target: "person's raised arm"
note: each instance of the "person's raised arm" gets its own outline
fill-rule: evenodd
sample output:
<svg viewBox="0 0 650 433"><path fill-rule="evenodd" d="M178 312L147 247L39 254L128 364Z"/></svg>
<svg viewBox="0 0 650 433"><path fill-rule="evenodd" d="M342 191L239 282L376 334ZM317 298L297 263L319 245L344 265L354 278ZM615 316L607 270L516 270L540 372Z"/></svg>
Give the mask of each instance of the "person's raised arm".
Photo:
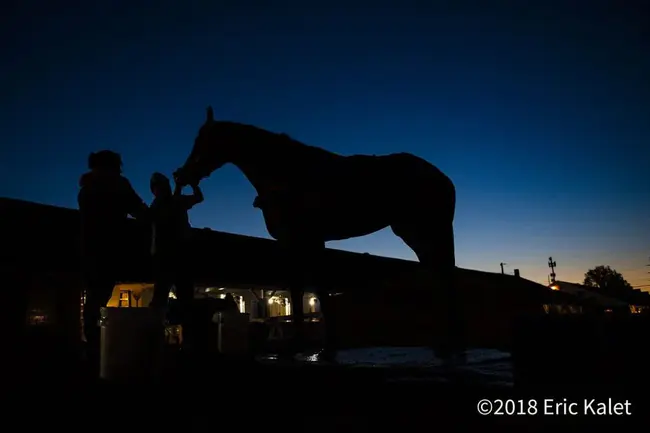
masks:
<svg viewBox="0 0 650 433"><path fill-rule="evenodd" d="M193 192L192 195L183 196L185 205L188 210L200 203L204 201L204 197L202 191L198 185L199 184L191 185L191 187Z"/></svg>
<svg viewBox="0 0 650 433"><path fill-rule="evenodd" d="M177 182L176 181L175 186L173 193L174 196L181 196L182 194L182 192L183 186Z"/></svg>

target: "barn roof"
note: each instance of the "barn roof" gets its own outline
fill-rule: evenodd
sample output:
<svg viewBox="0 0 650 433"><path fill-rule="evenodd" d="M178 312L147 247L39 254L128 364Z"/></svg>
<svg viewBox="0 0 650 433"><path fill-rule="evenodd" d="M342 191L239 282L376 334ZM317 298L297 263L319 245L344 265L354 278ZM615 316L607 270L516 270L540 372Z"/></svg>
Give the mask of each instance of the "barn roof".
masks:
<svg viewBox="0 0 650 433"><path fill-rule="evenodd" d="M5 269L20 269L25 272L49 272L78 274L80 260L79 215L78 210L14 199L0 198L0 213L3 217L0 231L3 241L0 264ZM199 284L216 286L241 285L274 287L283 285L284 273L278 243L272 240L228 233L207 229L194 229L194 249L196 253L195 278ZM418 262L351 252L328 248L323 258L326 271L318 279L341 288L371 288L389 281L404 281L416 279L419 271ZM124 245L124 257L125 265L122 273L124 282L142 282L151 281L149 261L149 228L132 219L127 225L129 243ZM559 299L566 295L551 291L545 286L520 277L468 269L458 268L456 276L466 284L474 284L488 288L510 288L514 290L527 290L543 296L553 296Z"/></svg>

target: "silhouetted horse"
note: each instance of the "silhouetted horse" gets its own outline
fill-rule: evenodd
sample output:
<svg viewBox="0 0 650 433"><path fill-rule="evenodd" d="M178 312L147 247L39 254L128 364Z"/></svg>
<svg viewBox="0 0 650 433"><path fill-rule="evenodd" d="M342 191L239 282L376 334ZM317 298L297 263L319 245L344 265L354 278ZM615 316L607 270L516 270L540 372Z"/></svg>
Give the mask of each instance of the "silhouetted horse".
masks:
<svg viewBox="0 0 650 433"><path fill-rule="evenodd" d="M453 224L455 209L455 188L451 180L437 168L423 159L408 153L401 153L378 156L353 155L343 156L301 143L284 134L279 134L248 125L225 121L215 121L211 106L204 124L200 129L193 148L185 164L175 172L176 181L182 185L196 183L227 163L232 163L240 169L259 193L253 205L262 210L268 233L284 246L287 253L293 319L298 345L301 341L303 322L302 302L305 272L313 271L326 242L362 236L378 231L388 226L413 250L446 299L448 319L457 319L454 280L455 259ZM318 294L325 323L329 350L335 348L334 327L326 288L321 287ZM453 338L444 345L434 344L439 348L452 349L449 344L457 340ZM432 290L432 308L436 290ZM453 330L459 326L454 320ZM440 354L450 354L449 349Z"/></svg>

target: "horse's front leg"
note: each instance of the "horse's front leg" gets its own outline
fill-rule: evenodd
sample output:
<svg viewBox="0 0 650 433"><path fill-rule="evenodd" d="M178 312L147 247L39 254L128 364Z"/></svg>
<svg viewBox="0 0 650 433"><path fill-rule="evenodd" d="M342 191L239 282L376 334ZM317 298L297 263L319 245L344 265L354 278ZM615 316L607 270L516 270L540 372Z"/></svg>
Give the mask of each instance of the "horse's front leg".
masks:
<svg viewBox="0 0 650 433"><path fill-rule="evenodd" d="M305 335L304 328L304 311L303 300L305 289L305 267L307 262L305 258L305 254L297 245L284 242L282 246L284 251L284 267L287 289L290 293L291 310L292 328L293 332L289 342L289 355L292 356L304 350Z"/></svg>
<svg viewBox="0 0 650 433"><path fill-rule="evenodd" d="M291 302L291 313L293 332L290 342L290 354L294 355L304 350L305 335L304 328L304 314L303 303L304 291L302 282L295 278L289 279L289 287Z"/></svg>
<svg viewBox="0 0 650 433"><path fill-rule="evenodd" d="M319 272L321 261L321 255L324 249L324 243L305 243L304 240L302 242L289 245L287 250L288 270L287 280L290 293L292 306L291 311L294 333L291 343L291 352L294 354L304 351L306 339L305 332L304 295L308 280L314 282L320 286L320 281L323 275ZM321 312L328 307L323 308L323 303L321 298ZM319 294L319 299L323 296Z"/></svg>
<svg viewBox="0 0 650 433"><path fill-rule="evenodd" d="M321 354L321 358L325 360L332 361L335 359L338 348L338 344L336 332L337 325L335 324L336 315L333 309L333 303L326 285L320 283L318 291L318 297L320 305L321 314L321 318L324 322L325 332L324 350Z"/></svg>

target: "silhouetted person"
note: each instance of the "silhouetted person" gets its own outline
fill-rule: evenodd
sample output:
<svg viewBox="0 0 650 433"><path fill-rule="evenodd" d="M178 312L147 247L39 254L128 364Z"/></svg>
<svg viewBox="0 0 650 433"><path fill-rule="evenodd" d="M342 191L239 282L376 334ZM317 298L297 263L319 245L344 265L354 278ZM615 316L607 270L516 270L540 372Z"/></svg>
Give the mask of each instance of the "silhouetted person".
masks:
<svg viewBox="0 0 650 433"><path fill-rule="evenodd" d="M188 212L192 207L203 201L203 195L198 185L192 185L193 195L183 195L179 185L172 191L169 179L161 173L153 173L150 183L151 190L155 197L150 207L152 222L152 253L154 265L154 295L149 307L164 308L167 304L170 290L173 284L176 289L176 296L178 300L179 319L183 328L183 341L192 345L192 333L189 310L194 296L194 286L191 274L188 266L191 253L189 242L191 234L191 227L189 223Z"/></svg>
<svg viewBox="0 0 650 433"><path fill-rule="evenodd" d="M81 219L83 271L86 288L86 301L84 309L84 331L87 342L87 355L92 368L98 368L100 335L97 323L100 317L100 310L110 299L118 277L120 255L122 254L125 224L129 215L142 219L147 213L147 207L126 178L122 176L122 163L120 155L110 150L103 150L89 155L88 160L89 171L81 177L78 201Z"/></svg>
<svg viewBox="0 0 650 433"><path fill-rule="evenodd" d="M225 311L233 312L237 312L239 311L239 307L232 294L231 293L227 293L224 299L225 301Z"/></svg>

